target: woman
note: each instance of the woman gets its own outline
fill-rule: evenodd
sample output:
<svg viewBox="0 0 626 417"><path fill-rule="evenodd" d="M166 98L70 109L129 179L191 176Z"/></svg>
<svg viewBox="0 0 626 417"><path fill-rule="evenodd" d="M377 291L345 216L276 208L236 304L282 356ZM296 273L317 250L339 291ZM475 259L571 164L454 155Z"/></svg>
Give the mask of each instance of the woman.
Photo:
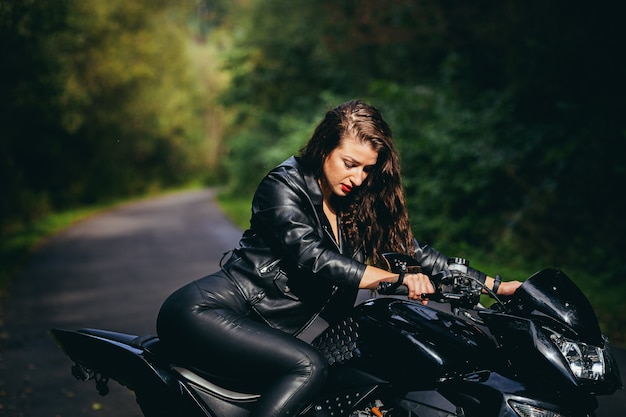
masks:
<svg viewBox="0 0 626 417"><path fill-rule="evenodd" d="M260 183L253 199L250 227L220 271L189 284L172 294L162 307L157 324L159 337L201 368L224 378L245 379L263 382L265 388L253 416L280 417L297 414L315 395L324 383L328 364L313 347L296 338L319 314L332 324L333 318L342 318L353 305L358 289L376 289L381 282L396 282L400 277L384 269L383 252L397 252L413 255L421 265L423 273L405 275L403 283L409 288L409 298L418 300L421 294L434 292L429 276L446 267L447 258L432 248L420 245L412 237L402 188L398 158L393 146L391 130L377 109L361 101L351 101L340 105L327 113L298 157L292 157L271 171ZM512 280L493 289L499 294L512 294L521 283ZM494 279L472 268L471 273L492 289L495 283Z"/></svg>

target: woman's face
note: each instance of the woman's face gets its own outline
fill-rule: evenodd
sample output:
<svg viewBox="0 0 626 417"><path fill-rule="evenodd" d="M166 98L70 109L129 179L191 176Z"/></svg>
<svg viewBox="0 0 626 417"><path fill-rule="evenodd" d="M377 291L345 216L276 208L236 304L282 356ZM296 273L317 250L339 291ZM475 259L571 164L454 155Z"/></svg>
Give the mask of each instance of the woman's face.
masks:
<svg viewBox="0 0 626 417"><path fill-rule="evenodd" d="M325 198L329 198L333 194L341 197L346 196L356 187L360 186L365 180L377 162L378 152L368 143L359 142L350 136L342 138L339 144L328 156L324 162L323 169L322 189Z"/></svg>

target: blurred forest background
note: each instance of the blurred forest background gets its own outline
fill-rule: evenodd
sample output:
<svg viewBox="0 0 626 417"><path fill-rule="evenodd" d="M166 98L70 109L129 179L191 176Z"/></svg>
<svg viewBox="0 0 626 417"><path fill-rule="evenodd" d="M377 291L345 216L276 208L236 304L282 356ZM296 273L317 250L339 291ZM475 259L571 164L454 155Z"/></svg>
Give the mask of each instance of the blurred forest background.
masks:
<svg viewBox="0 0 626 417"><path fill-rule="evenodd" d="M588 295L613 343L626 345L626 263L621 258L625 248L626 176L626 72L624 6L619 2L576 0L531 1L373 0L121 0L93 1L63 0L0 0L0 177L2 184L0 223L3 256L11 255L10 239L49 214L193 183L220 185L225 200L248 200L264 172L300 149L326 110L350 98L362 98L381 109L392 127L402 159L405 186L416 236L450 255L463 256L518 280L542 266L562 267Z"/></svg>

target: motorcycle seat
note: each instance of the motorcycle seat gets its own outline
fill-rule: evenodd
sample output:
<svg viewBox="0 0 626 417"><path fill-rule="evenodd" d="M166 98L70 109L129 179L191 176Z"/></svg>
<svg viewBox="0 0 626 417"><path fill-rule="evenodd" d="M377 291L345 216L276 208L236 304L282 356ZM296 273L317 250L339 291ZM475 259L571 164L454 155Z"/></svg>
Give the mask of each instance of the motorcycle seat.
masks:
<svg viewBox="0 0 626 417"><path fill-rule="evenodd" d="M186 379L198 386L227 398L242 401L253 400L258 398L261 386L258 390L252 387L245 385L244 381L239 381L221 378L187 364L177 364L175 357L161 342L158 337L150 334L140 336L106 330L87 328L78 330L82 333L101 338L111 340L143 350L154 358L158 358L161 363L171 363L173 369Z"/></svg>

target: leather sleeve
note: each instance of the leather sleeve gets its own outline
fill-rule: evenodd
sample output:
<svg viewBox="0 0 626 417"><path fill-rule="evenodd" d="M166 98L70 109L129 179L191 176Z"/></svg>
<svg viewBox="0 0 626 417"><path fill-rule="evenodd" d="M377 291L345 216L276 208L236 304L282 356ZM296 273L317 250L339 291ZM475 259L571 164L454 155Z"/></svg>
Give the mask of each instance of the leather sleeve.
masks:
<svg viewBox="0 0 626 417"><path fill-rule="evenodd" d="M415 251L414 252L414 257L421 266L423 273L432 277L433 275L442 270L447 269L448 265L448 258L433 248L427 245L420 245L418 241L414 240ZM468 274L473 277L484 283L486 278L486 274L471 267L468 269Z"/></svg>
<svg viewBox="0 0 626 417"><path fill-rule="evenodd" d="M366 265L342 254L331 238L326 236L320 219L303 182L298 181L297 175L288 173L289 168L284 167L273 171L261 182L253 199L251 224L252 228L263 231L263 234L273 248L277 246L284 260L301 270L304 276L326 279L338 284L357 288L365 271Z"/></svg>

